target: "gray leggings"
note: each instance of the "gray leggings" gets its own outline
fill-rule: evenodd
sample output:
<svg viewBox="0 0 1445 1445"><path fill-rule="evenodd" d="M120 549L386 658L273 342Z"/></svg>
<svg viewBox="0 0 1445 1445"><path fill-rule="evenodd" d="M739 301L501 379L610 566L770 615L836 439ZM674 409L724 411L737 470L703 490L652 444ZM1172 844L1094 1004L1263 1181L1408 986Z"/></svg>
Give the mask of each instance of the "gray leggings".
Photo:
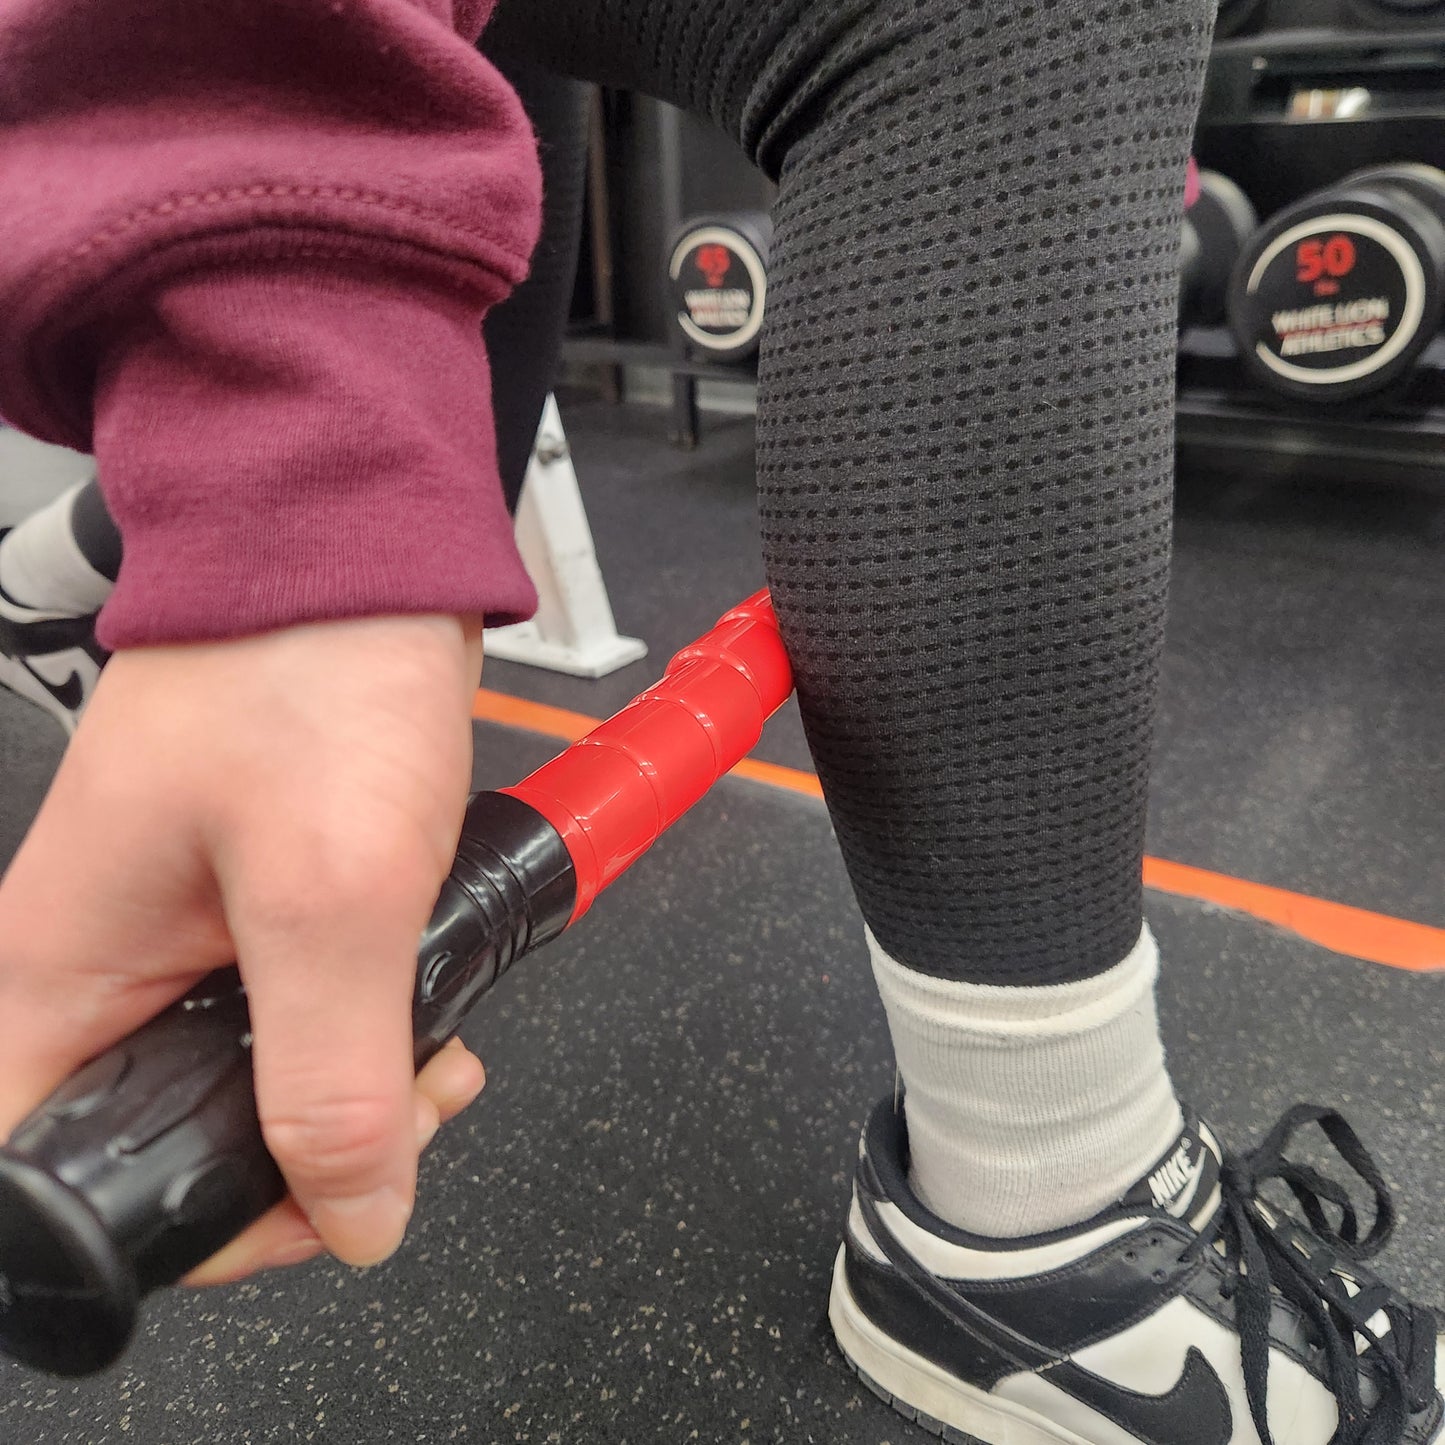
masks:
<svg viewBox="0 0 1445 1445"><path fill-rule="evenodd" d="M758 469L767 574L796 666L804 723L865 919L893 958L928 973L989 983L1046 984L1088 976L1121 960L1141 928L1141 863L1152 728L1169 565L1177 260L1184 176L1213 16L1213 0L502 0L486 48L583 78L643 91L709 116L780 184L758 412Z"/></svg>

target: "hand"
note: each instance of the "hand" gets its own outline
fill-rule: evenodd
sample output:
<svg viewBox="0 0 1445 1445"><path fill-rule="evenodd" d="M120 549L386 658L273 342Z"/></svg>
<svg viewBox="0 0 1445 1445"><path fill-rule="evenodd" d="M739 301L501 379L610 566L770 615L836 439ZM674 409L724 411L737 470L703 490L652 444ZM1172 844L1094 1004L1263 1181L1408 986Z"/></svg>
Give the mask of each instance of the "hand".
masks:
<svg viewBox="0 0 1445 1445"><path fill-rule="evenodd" d="M410 1009L418 940L455 852L471 773L470 703L481 668L480 625L437 616L322 623L231 642L119 652L109 663L32 829L0 885L0 1139L81 1064L162 1010L213 968L235 960L247 985L253 1025L257 1101L265 1137L293 1196L192 1278L211 1284L327 1250L354 1266L378 1263L399 1246L414 1203L418 1152L440 1121L472 1101L485 1082L479 1061L454 1045L413 1078Z"/></svg>

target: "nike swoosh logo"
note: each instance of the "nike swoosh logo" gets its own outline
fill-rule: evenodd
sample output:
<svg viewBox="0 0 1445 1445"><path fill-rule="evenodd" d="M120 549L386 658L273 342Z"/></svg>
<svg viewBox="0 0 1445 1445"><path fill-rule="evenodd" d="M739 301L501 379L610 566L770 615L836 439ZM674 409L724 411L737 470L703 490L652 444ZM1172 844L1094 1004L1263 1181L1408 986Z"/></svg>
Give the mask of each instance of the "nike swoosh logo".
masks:
<svg viewBox="0 0 1445 1445"><path fill-rule="evenodd" d="M84 685L78 672L72 670L64 681L57 683L45 677L24 658L18 658L19 665L53 696L66 710L73 712L80 708L85 698Z"/></svg>
<svg viewBox="0 0 1445 1445"><path fill-rule="evenodd" d="M1017 1366L1052 1383L1139 1438L1143 1445L1229 1445L1234 1424L1228 1393L1219 1376L1197 1348L1190 1346L1179 1381L1163 1395L1140 1394L1086 1370L1071 1360L1025 1336L960 1295L914 1260L887 1229L868 1190L859 1189L856 1196L874 1242L905 1281L958 1327Z"/></svg>
<svg viewBox="0 0 1445 1445"><path fill-rule="evenodd" d="M1162 1395L1142 1394L1095 1375L1069 1360L1047 1371L1045 1377L1092 1409L1121 1426L1148 1445L1228 1445L1232 1433L1233 1421L1227 1388L1199 1350L1191 1346L1180 1379L1171 1390Z"/></svg>
<svg viewBox="0 0 1445 1445"><path fill-rule="evenodd" d="M1165 1205L1165 1212L1175 1218L1183 1218L1194 1198L1199 1183L1204 1171L1206 1156L1202 1151L1194 1161L1184 1183L1171 1203Z"/></svg>

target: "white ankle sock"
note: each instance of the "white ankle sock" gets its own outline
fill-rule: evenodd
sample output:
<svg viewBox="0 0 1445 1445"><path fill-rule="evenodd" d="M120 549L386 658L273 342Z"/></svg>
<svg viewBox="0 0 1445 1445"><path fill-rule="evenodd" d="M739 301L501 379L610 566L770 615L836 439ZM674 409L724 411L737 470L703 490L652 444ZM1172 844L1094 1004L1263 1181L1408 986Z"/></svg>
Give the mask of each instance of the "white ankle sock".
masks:
<svg viewBox="0 0 1445 1445"><path fill-rule="evenodd" d="M1182 1115L1166 1069L1155 1004L1158 951L1147 924L1131 954L1106 973L1077 982L1043 987L987 986L944 980L906 968L887 956L869 932L868 942L906 1093L912 1187L927 1207L957 1227L992 1238L1013 1238L1079 1223L1117 1199L1155 1163L1182 1128Z"/></svg>
<svg viewBox="0 0 1445 1445"><path fill-rule="evenodd" d="M75 498L86 484L82 482L21 522L0 542L0 588L18 603L40 610L82 617L100 609L108 599L115 584L93 568L82 553L72 530L71 515Z"/></svg>

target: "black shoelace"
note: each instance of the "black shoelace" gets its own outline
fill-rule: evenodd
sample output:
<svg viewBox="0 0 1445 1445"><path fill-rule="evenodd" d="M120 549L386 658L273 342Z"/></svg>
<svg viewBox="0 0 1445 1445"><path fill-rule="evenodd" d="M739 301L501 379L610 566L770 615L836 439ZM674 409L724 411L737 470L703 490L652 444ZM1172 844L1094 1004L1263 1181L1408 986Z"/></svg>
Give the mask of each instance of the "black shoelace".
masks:
<svg viewBox="0 0 1445 1445"><path fill-rule="evenodd" d="M1265 1416L1273 1289L1300 1310L1312 1324L1338 1408L1340 1422L1330 1445L1399 1445L1410 1417L1429 1406L1434 1396L1436 1321L1432 1311L1409 1303L1367 1273L1357 1278L1349 1270L1380 1253L1396 1222L1393 1204L1377 1166L1345 1119L1335 1111L1301 1103L1288 1111L1254 1151L1225 1157L1221 1173L1222 1205L1194 1248L1206 1249L1222 1240L1227 1269L1224 1297L1234 1298L1247 1398L1255 1426L1263 1445L1274 1445ZM1346 1188L1313 1168L1283 1157L1292 1136L1310 1124L1317 1124L1338 1154L1373 1193L1374 1219L1368 1234L1360 1238L1360 1220ZM1302 1230L1260 1198L1260 1190L1272 1180L1285 1185L1299 1205L1310 1227ZM1367 1404L1362 1392L1362 1376L1374 1383L1375 1400Z"/></svg>

